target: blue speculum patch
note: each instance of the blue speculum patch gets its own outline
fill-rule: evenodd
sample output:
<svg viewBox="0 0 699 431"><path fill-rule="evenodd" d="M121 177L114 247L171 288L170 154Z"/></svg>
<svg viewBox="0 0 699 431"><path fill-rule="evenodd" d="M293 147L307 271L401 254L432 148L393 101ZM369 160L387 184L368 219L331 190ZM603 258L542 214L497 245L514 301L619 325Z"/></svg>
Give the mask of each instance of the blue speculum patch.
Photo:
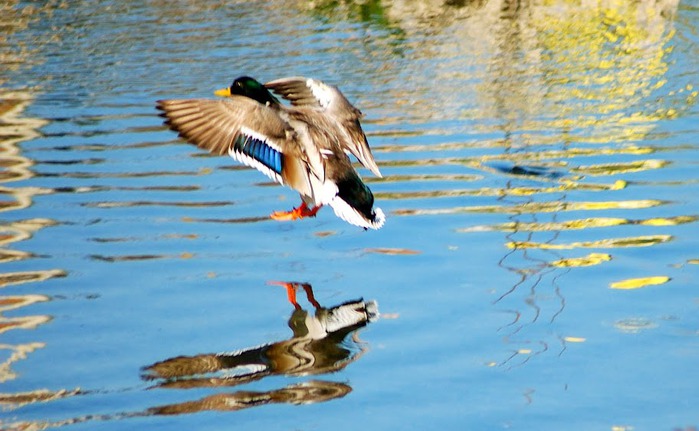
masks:
<svg viewBox="0 0 699 431"><path fill-rule="evenodd" d="M278 151L274 149L265 142L259 139L245 135L240 135L236 140L234 144L234 149L258 161L275 172L281 174L282 166L282 154Z"/></svg>

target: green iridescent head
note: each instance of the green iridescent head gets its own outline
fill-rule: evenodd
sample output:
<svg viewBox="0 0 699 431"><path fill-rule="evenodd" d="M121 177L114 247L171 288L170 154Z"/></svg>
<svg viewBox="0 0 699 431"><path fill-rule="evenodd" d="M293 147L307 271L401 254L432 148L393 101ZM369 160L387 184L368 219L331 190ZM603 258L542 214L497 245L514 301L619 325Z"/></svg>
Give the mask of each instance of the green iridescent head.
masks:
<svg viewBox="0 0 699 431"><path fill-rule="evenodd" d="M241 76L234 80L230 87L216 91L215 94L219 96L226 97L233 95L239 95L247 97L257 101L262 104L279 104L279 102L262 83L248 76Z"/></svg>

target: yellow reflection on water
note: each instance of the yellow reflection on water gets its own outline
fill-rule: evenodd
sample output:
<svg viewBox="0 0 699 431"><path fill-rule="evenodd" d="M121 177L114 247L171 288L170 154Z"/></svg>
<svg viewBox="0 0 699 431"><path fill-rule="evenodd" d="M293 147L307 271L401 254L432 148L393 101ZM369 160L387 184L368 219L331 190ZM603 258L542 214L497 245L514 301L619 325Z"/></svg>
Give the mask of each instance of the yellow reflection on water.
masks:
<svg viewBox="0 0 699 431"><path fill-rule="evenodd" d="M561 267L580 267L597 265L607 261L611 261L611 255L604 253L591 253L586 256L574 258L561 259L550 263L552 266Z"/></svg>
<svg viewBox="0 0 699 431"><path fill-rule="evenodd" d="M681 117L691 110L699 93L691 85L675 83L668 75L674 35L673 20L679 1L577 0L530 1L488 0L472 2L396 1L371 3L373 14L361 14L364 6L330 1L294 2L296 8L319 14L330 20L361 20L386 30L395 40L409 41L409 62L392 61L389 44L371 45L386 62L376 73L388 100L401 108L398 114L377 102L368 108L380 116L370 122L382 128L369 137L385 138L377 151L384 169L401 175L372 181L387 186L375 194L378 199L410 202L392 212L400 216L437 216L475 213L501 215L494 224L472 226L467 216L458 232L503 231L506 250L499 265L516 279L512 286L504 286L494 302L513 320L499 329L510 346L511 357L490 363L505 366L523 363L559 344L562 353L568 343L580 342L584 338L558 336L554 341L527 338L526 327L547 315L549 322L565 310L565 296L558 282L571 271L592 270L614 264L609 249L656 246L674 239L664 227L697 222L695 214L656 215L644 210L676 208L664 195L635 186L659 183L672 165L662 154L692 149L658 147L646 139L661 121ZM491 166L499 162L518 166L543 166L561 176L542 177L498 170ZM453 176L421 178L422 171L442 169ZM480 187L472 183L494 179L504 185ZM431 190L418 183L427 180L443 183ZM589 254L571 256L566 250L589 249ZM454 130L468 134L461 142L454 142ZM574 220L562 220L563 213L576 212ZM472 177L458 179L452 172L464 172ZM563 243L561 232L574 238ZM497 203L477 198L496 197ZM429 64L429 79L425 79L425 66Z"/></svg>
<svg viewBox="0 0 699 431"><path fill-rule="evenodd" d="M670 279L670 277L664 276L655 276L651 277L635 278L623 280L611 283L609 288L615 289L628 290L637 289L652 285L657 285L667 283Z"/></svg>
<svg viewBox="0 0 699 431"><path fill-rule="evenodd" d="M479 213L530 214L547 213L556 213L564 211L598 210L621 209L641 209L659 206L664 204L664 201L647 199L647 200L611 201L595 202L567 202L563 201L547 202L524 202L510 206L494 205L461 207L431 210L427 209L420 209L410 210L406 209L393 211L398 215L424 215L447 214L468 213L472 212ZM504 195L509 196L506 192Z"/></svg>
<svg viewBox="0 0 699 431"><path fill-rule="evenodd" d="M502 231L508 232L523 231L531 232L552 231L575 230L595 228L600 228L632 224L652 226L670 226L696 222L699 216L676 216L678 217L654 218L643 220L634 220L619 218L609 218L603 217L580 219L557 222L512 222L490 225L473 226L473 227L457 229L457 232L465 232Z"/></svg>
<svg viewBox="0 0 699 431"><path fill-rule="evenodd" d="M694 222L698 220L699 216L678 216L674 217L667 217L651 218L646 220L642 220L638 221L638 224L650 226L671 226Z"/></svg>
<svg viewBox="0 0 699 431"><path fill-rule="evenodd" d="M622 225L629 223L628 219L599 217L558 222L544 222L540 223L532 222L511 222L487 226L476 226L468 228L459 229L458 232L499 231L506 231L510 232L519 231L526 231L530 232L541 231L575 230L584 229L605 227Z"/></svg>
<svg viewBox="0 0 699 431"><path fill-rule="evenodd" d="M677 1L657 2L630 2L622 0L607 0L581 7L574 2L557 2L557 8L540 8L542 14L534 22L546 64L556 65L556 69L550 72L560 80L551 96L566 102L560 105L562 115L554 122L560 127L586 127L600 131L597 142L609 142L641 138L651 129L654 122L676 115L676 110L658 108L646 105L649 96L663 88L667 83L664 76L668 69L667 55L670 50L668 43L675 35L666 14L672 14L677 6Z"/></svg>
<svg viewBox="0 0 699 431"><path fill-rule="evenodd" d="M571 172L579 173L592 176L605 175L613 175L623 173L628 173L662 168L668 165L669 161L659 160L641 160L637 161L624 163L614 163L585 166L581 166L571 169Z"/></svg>
<svg viewBox="0 0 699 431"><path fill-rule="evenodd" d="M642 236L621 238L605 239L594 241L575 242L566 244L540 243L536 242L516 241L509 242L505 244L508 248L517 249L525 249L532 248L548 250L566 250L580 248L614 248L637 247L646 247L670 241L673 237L670 235L649 235L647 236Z"/></svg>

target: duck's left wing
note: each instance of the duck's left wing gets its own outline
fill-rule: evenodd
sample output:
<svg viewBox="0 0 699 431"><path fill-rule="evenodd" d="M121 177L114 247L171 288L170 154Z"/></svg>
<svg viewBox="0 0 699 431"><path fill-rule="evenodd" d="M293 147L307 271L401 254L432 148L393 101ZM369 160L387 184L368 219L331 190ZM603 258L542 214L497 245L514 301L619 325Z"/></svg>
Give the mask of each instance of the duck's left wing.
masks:
<svg viewBox="0 0 699 431"><path fill-rule="evenodd" d="M263 85L295 106L312 106L320 108L329 116L335 119L342 127L347 136L344 146L346 150L353 154L360 162L364 166L380 177L382 176L372 154L359 120L363 117L361 111L352 105L337 87L322 82L314 79L302 77L288 77L270 81Z"/></svg>
<svg viewBox="0 0 699 431"><path fill-rule="evenodd" d="M272 109L245 97L236 96L223 100L197 99L175 99L158 101L156 107L164 113L160 114L167 119L166 124L189 142L214 154L221 155L227 154L239 161L258 170L279 183L284 184L290 180L284 167L285 155L311 164L298 142L295 131Z"/></svg>

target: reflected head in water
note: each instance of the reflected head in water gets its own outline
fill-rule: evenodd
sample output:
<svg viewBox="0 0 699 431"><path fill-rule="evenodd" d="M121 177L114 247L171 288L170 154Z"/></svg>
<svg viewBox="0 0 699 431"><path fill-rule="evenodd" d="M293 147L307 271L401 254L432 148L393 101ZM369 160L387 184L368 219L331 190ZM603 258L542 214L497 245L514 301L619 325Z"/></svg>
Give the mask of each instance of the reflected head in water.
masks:
<svg viewBox="0 0 699 431"><path fill-rule="evenodd" d="M189 142L218 155L227 154L236 160L261 172L280 184L288 186L300 193L302 201L300 206L290 211L275 212L270 216L276 220L292 220L314 216L323 205L330 205L338 217L351 224L367 229L380 229L386 218L382 210L374 207L374 196L352 165L347 153L354 155L360 163L377 175L381 175L359 121L363 114L347 100L338 88L314 79L298 77L282 78L262 84L249 76L243 76L234 80L229 88L216 91L224 100L197 99L161 100L155 103L166 119L165 124ZM271 92L290 102L290 106L282 104Z"/></svg>

